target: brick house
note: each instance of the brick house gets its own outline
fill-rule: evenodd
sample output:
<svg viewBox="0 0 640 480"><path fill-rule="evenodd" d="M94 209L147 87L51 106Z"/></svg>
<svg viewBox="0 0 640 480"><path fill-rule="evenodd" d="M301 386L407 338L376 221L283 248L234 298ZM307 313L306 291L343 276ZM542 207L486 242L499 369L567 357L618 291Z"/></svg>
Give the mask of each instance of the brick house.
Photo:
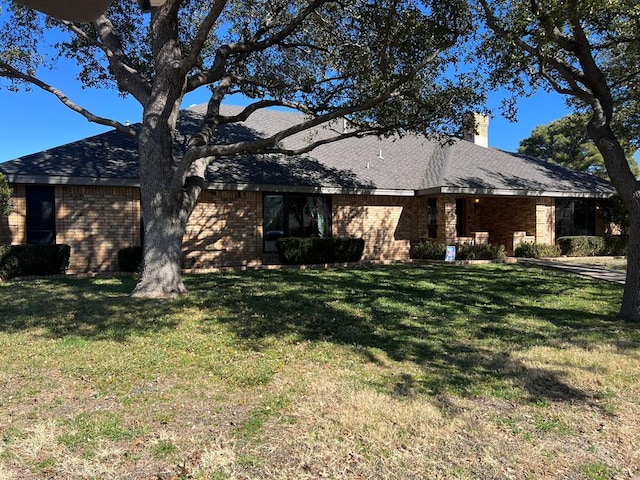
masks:
<svg viewBox="0 0 640 480"><path fill-rule="evenodd" d="M559 235L605 233L602 207L614 189L605 181L539 160L487 147L486 123L480 121L476 133L463 139L431 140L421 136L379 139L374 137L352 138L319 147L305 156L252 155L217 160L208 170L208 188L204 191L190 219L184 239L184 268L253 265L277 262L274 243L279 236L348 236L365 238L364 260L407 260L411 242L429 238L442 243L485 242L504 245L510 254L523 239L551 245ZM136 140L112 131L0 164L0 168L13 189L13 214L0 220L0 244L41 243L68 243L72 249L70 272L116 271L118 249L142 243ZM254 113L245 124L223 127L220 138L253 138L273 133L295 120L291 113L269 110ZM204 105L185 109L175 147L178 154L186 136L196 124ZM343 122L336 122L312 133L317 136L346 127ZM292 140L292 145L308 141L308 133ZM228 107L227 113L237 112L237 107Z"/></svg>

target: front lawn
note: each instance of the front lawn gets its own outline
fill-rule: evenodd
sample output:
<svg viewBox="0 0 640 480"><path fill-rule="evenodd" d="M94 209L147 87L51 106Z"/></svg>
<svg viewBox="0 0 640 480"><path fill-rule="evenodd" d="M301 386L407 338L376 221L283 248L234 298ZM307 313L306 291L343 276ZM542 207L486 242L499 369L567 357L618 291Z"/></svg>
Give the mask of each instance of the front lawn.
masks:
<svg viewBox="0 0 640 480"><path fill-rule="evenodd" d="M364 267L330 270L273 270L219 273L185 278L190 294L168 301L138 300L127 297L135 284L132 278L46 280L0 283L0 479L302 479L515 478L625 479L640 476L640 326L615 320L623 287L570 274L518 264L514 265L441 265Z"/></svg>

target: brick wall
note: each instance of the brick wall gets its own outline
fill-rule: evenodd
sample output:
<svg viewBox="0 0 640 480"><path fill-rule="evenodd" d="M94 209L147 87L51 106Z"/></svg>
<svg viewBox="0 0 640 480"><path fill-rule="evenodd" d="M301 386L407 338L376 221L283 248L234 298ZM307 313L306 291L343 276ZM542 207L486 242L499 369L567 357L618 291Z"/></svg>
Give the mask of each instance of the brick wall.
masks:
<svg viewBox="0 0 640 480"><path fill-rule="evenodd" d="M56 242L69 244L71 248L71 255L69 271L78 272L113 271L117 270L117 252L122 248L134 245L140 245L140 221L139 192L137 188L84 186L63 186L55 188L56 213Z"/></svg>
<svg viewBox="0 0 640 480"><path fill-rule="evenodd" d="M262 196L258 192L212 191L204 191L201 196L189 220L183 241L184 249L184 264L186 268L207 268L221 266L254 265L259 264L262 258Z"/></svg>
<svg viewBox="0 0 640 480"><path fill-rule="evenodd" d="M555 198L538 198L536 205L536 230L534 233L537 243L551 245L555 244Z"/></svg>
<svg viewBox="0 0 640 480"><path fill-rule="evenodd" d="M410 242L425 236L427 229L426 200L412 197L391 197L356 195L338 195L333 197L333 236L357 237L365 239L365 249L362 260L407 260L409 255Z"/></svg>
<svg viewBox="0 0 640 480"><path fill-rule="evenodd" d="M0 217L0 244L21 244L26 242L25 215L26 210L25 191L24 185L10 185L13 193L11 198L12 212L8 217Z"/></svg>
<svg viewBox="0 0 640 480"><path fill-rule="evenodd" d="M437 242L445 244L450 244L455 243L455 239L458 235L456 227L456 198L449 196L440 196L436 198L437 204Z"/></svg>
<svg viewBox="0 0 640 480"><path fill-rule="evenodd" d="M138 188L58 186L56 190L56 242L69 244L72 249L70 271L77 272L117 270L117 250L127 246L140 244L140 217ZM258 192L204 191L189 221L184 238L184 265L187 269L237 265L259 265L265 258L262 243L262 194ZM358 195L336 195L332 197L333 213L333 236L365 238L365 249L363 260L408 260L410 243L428 237L427 197L401 197ZM466 197L466 236L478 231L488 231L490 243L504 245L511 254L514 232L522 231L535 236L538 243L554 243L555 211L553 198L479 197L477 204L472 197ZM23 243L25 239L25 188L19 185L14 187L13 203L15 211L0 223L0 243ZM456 196L439 195L437 199L438 242L449 243L462 233L456 231Z"/></svg>

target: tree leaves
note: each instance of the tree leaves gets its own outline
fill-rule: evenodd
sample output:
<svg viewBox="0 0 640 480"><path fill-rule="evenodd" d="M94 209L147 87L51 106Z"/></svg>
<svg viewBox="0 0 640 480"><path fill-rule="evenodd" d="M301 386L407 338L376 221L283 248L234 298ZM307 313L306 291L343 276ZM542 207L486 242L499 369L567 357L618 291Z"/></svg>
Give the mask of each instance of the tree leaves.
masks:
<svg viewBox="0 0 640 480"><path fill-rule="evenodd" d="M522 140L518 149L519 152L568 167L575 170L587 172L602 178L608 179L603 157L587 134L587 125L589 118L587 114L571 114L547 124L535 127L530 137ZM640 170L633 156L635 149L628 141L623 143L627 152L627 158L636 176L640 174Z"/></svg>

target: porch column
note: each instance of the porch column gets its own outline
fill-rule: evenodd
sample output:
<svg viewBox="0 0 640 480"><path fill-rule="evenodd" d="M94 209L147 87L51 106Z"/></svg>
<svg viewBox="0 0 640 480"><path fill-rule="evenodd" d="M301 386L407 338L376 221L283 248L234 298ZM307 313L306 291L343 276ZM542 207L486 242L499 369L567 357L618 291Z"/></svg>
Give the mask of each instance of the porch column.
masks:
<svg viewBox="0 0 640 480"><path fill-rule="evenodd" d="M536 243L552 245L555 243L555 200L552 198L539 198L536 204L536 229L535 233Z"/></svg>
<svg viewBox="0 0 640 480"><path fill-rule="evenodd" d="M438 197L438 217L437 221L438 225L438 242L445 244L454 244L457 235L456 226L456 199L453 197Z"/></svg>

